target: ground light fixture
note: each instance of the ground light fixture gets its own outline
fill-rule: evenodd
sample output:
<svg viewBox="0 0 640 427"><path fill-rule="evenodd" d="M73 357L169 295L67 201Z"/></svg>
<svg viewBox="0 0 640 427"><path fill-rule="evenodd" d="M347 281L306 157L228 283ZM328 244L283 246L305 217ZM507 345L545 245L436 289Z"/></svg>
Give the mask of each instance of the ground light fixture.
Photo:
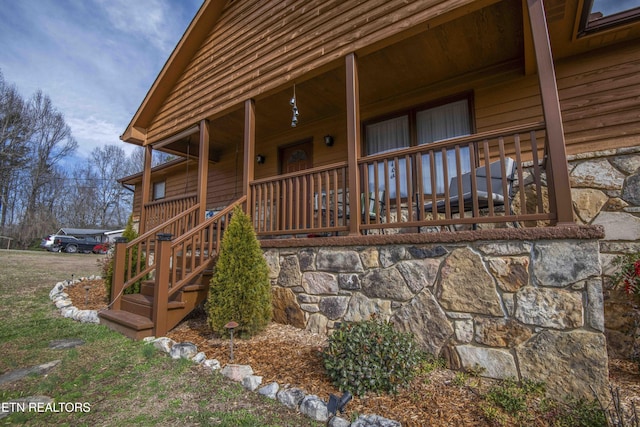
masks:
<svg viewBox="0 0 640 427"><path fill-rule="evenodd" d="M230 333L230 361L233 362L234 358L234 352L233 337L234 329L238 327L238 323L234 321L230 321L224 326Z"/></svg>

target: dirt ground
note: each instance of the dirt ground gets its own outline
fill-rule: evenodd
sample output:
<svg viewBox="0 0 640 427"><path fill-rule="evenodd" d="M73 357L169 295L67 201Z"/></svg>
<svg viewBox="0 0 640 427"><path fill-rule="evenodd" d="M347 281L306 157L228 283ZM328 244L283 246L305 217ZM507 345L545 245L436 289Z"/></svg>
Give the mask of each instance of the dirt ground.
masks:
<svg viewBox="0 0 640 427"><path fill-rule="evenodd" d="M455 372L445 369L439 369L429 374L416 377L408 388L395 395L372 395L362 398L355 398L347 404L343 418L350 419L360 414L375 414L401 422L405 426L431 425L436 426L490 426L482 411L483 400L481 391L491 385L491 380L473 378L465 385L458 385ZM275 381L282 385L302 388L308 394L314 394L327 401L331 393L340 397L340 393L329 381L324 373L320 351L326 341L325 337L289 326L272 323L265 332L249 340L234 339L234 363L251 365L256 375L263 376L263 385ZM168 336L178 342L192 342L210 358L218 359L222 366L230 362L230 349L229 340L216 338L209 329L204 311L200 310L193 313L177 327L170 331ZM610 382L613 389L619 389L621 400L628 409L633 404L640 407L640 374L637 364L630 361L615 359L609 363ZM107 306L103 283L99 280L69 287L67 292L78 309L101 309ZM535 425L545 426L544 420L538 419Z"/></svg>

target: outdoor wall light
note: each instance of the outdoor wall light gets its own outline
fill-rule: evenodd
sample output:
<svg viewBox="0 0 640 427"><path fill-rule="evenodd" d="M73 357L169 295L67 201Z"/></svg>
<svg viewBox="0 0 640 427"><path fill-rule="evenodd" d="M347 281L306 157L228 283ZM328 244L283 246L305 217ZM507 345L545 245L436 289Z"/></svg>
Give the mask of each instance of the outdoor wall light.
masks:
<svg viewBox="0 0 640 427"><path fill-rule="evenodd" d="M265 160L265 156L260 154L259 153L256 157L256 160L258 164L264 164Z"/></svg>
<svg viewBox="0 0 640 427"><path fill-rule="evenodd" d="M333 146L334 142L334 137L331 135L327 135L325 136L324 137L324 141L325 145L329 147Z"/></svg>

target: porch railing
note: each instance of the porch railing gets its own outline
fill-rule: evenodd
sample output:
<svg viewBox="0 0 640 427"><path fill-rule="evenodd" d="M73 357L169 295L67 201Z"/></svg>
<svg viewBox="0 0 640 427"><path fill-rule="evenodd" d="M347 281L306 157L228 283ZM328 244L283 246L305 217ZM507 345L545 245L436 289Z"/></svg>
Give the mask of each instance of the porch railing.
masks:
<svg viewBox="0 0 640 427"><path fill-rule="evenodd" d="M344 162L259 180L252 182L249 208L257 233L264 236L268 235L338 233L350 231L349 222L357 220L361 231L431 227L436 230L443 226L462 224L474 225L488 223L521 225L526 223L553 222L556 217L553 204L546 201L544 192L553 193L550 161L547 157L545 124L541 122L476 134L365 157L358 160L358 169L360 189L356 189L361 206L357 215L351 213L348 183L350 170ZM543 188L548 181L550 188Z"/></svg>
<svg viewBox="0 0 640 427"><path fill-rule="evenodd" d="M144 205L144 216L145 220L144 229L145 231L150 230L157 226L162 224L177 216L197 203L197 197L194 193L190 195L163 199L151 202Z"/></svg>

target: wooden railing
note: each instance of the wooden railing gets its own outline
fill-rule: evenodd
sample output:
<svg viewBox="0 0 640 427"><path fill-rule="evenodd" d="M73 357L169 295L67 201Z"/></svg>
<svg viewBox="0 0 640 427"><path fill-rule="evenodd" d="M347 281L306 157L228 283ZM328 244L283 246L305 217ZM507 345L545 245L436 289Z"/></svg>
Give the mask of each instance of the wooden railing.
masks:
<svg viewBox="0 0 640 427"><path fill-rule="evenodd" d="M254 181L250 184L251 196L248 206L258 235L291 235L346 232L350 230L349 221L358 220L362 233L374 229L430 227L436 230L443 226L462 224L502 223L519 224L542 221L554 222L556 214L543 197L543 182L553 183L549 160L546 156L545 124L541 122L461 137L358 159L359 189L359 215L350 215L348 178L349 171L345 162Z"/></svg>
<svg viewBox="0 0 640 427"><path fill-rule="evenodd" d="M197 203L197 198L195 194L191 194L191 195L176 197L154 201L144 205L144 214L145 222L143 230L147 231L170 220L193 206Z"/></svg>
<svg viewBox="0 0 640 427"><path fill-rule="evenodd" d="M347 215L342 209L345 205L344 197L347 193L348 178L347 163L343 162L255 181L251 183L250 215L258 235L307 234L322 232L338 232L347 230Z"/></svg>

